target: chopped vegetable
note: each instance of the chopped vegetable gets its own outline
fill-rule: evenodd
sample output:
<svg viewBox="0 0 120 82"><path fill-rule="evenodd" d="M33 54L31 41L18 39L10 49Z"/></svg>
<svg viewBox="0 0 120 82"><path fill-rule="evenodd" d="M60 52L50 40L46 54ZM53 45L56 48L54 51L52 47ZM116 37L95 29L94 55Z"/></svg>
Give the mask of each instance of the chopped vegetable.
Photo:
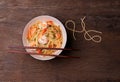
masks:
<svg viewBox="0 0 120 82"><path fill-rule="evenodd" d="M48 26L49 25L53 25L53 21L47 21Z"/></svg>
<svg viewBox="0 0 120 82"><path fill-rule="evenodd" d="M61 36L61 34L59 33L56 34L57 39L59 39Z"/></svg>
<svg viewBox="0 0 120 82"><path fill-rule="evenodd" d="M42 52L42 50L40 49L35 50L37 51L37 53L41 54Z"/></svg>

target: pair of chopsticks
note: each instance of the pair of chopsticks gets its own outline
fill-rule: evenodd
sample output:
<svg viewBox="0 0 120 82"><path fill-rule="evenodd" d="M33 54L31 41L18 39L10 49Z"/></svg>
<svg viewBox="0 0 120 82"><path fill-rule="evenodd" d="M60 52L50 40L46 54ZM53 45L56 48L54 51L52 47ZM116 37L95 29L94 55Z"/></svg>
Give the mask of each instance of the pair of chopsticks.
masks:
<svg viewBox="0 0 120 82"><path fill-rule="evenodd" d="M79 49L72 49L72 48L46 48L46 47L30 47L30 46L8 46L8 48L10 48L10 49L15 49L15 50L8 50L8 53L25 54L27 55L27 54L32 54L32 55L53 56L53 57L60 57L60 58L81 58L77 56L65 56L65 55L55 55L55 54L39 54L39 53L35 53L35 52L25 52L25 51L22 51L18 49L47 49L47 50L79 50ZM16 50L17 49L17 50Z"/></svg>

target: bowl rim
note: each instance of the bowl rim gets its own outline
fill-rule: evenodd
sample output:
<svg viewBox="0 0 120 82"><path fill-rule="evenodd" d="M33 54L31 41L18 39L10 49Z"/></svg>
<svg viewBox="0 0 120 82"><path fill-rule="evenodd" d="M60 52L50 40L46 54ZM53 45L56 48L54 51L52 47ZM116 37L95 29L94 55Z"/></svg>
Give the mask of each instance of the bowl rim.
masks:
<svg viewBox="0 0 120 82"><path fill-rule="evenodd" d="M53 21L54 23L55 21L55 24L60 26L60 28L62 33L63 39L63 43L61 47L62 48L64 48L66 46L67 38L67 33L65 28L63 24L61 23L63 22L59 22L61 21L56 18L52 16L46 15L41 15L36 17L35 17L30 20L25 26L23 31L22 38L23 46L28 46L26 38L26 33L28 32L25 32L29 29L30 25L34 24L36 22L34 21L41 20L39 21L45 21L46 20L47 22L48 19ZM39 55L35 55L29 54L34 58L40 60L50 60L56 58L51 56L46 56L44 57ZM59 55L62 51L63 50L58 50L53 54ZM28 53L30 50L26 49L25 49ZM43 19L44 20L42 20L42 19ZM57 23L58 24L56 24L56 23Z"/></svg>

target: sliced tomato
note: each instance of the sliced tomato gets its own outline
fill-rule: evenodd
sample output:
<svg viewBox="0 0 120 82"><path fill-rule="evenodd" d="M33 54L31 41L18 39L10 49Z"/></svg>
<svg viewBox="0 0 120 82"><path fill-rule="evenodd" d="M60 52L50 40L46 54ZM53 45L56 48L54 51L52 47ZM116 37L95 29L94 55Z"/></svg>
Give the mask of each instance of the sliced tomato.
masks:
<svg viewBox="0 0 120 82"><path fill-rule="evenodd" d="M45 28L44 30L43 28L42 35L44 35L44 34L47 30L47 28Z"/></svg>
<svg viewBox="0 0 120 82"><path fill-rule="evenodd" d="M59 33L58 34L57 32L56 37L58 40L61 36L61 34Z"/></svg>
<svg viewBox="0 0 120 82"><path fill-rule="evenodd" d="M36 31L36 27L31 27L30 32L32 36Z"/></svg>
<svg viewBox="0 0 120 82"><path fill-rule="evenodd" d="M41 54L42 52L42 50L40 49L35 50L37 51L37 53Z"/></svg>
<svg viewBox="0 0 120 82"><path fill-rule="evenodd" d="M47 21L48 26L49 25L53 25L53 21Z"/></svg>
<svg viewBox="0 0 120 82"><path fill-rule="evenodd" d="M29 40L36 31L38 29L34 26L31 26L33 27L29 27L31 28L29 29L27 35L27 37Z"/></svg>

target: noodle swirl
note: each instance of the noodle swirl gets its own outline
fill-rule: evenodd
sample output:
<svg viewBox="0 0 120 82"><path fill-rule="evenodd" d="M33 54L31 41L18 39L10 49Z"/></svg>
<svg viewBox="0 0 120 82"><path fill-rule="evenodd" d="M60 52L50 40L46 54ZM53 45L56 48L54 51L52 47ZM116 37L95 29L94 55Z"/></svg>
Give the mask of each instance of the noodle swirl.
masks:
<svg viewBox="0 0 120 82"><path fill-rule="evenodd" d="M92 32L102 34L102 32L94 30L86 30L86 25L84 21L86 17L82 17L84 18L81 18L81 24L82 30L80 31L75 29L76 27L75 22L72 20L67 20L65 24L66 28L71 31L73 32L73 37L76 41L75 33L83 33L85 40L91 41L90 40L97 43L100 43L102 40L101 36L96 34L97 35L93 35L93 36L88 33ZM68 23L69 23L73 24L73 28L68 27Z"/></svg>

